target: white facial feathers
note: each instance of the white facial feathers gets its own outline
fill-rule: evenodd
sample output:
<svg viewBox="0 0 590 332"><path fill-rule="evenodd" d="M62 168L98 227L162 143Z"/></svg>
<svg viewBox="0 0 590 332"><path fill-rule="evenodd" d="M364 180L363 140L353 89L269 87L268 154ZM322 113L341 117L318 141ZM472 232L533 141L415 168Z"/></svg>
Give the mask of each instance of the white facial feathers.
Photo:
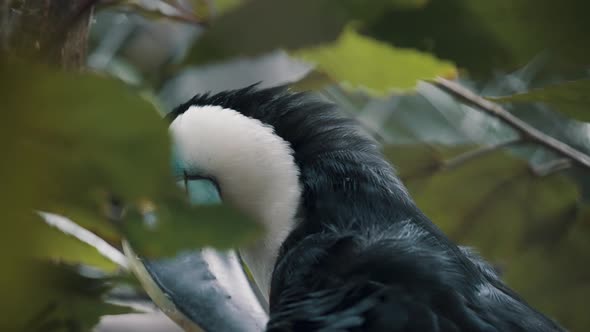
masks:
<svg viewBox="0 0 590 332"><path fill-rule="evenodd" d="M173 121L170 127L183 168L189 174L207 175L215 178L219 185L223 199L241 210L246 214L263 224L267 233L258 245L242 251L242 256L248 265L260 289L268 299L271 274L281 244L293 227L294 219L301 194L298 178L299 172L293 157L293 152L288 143L274 133L272 128L255 119L247 117L236 111L216 106L193 106Z"/></svg>

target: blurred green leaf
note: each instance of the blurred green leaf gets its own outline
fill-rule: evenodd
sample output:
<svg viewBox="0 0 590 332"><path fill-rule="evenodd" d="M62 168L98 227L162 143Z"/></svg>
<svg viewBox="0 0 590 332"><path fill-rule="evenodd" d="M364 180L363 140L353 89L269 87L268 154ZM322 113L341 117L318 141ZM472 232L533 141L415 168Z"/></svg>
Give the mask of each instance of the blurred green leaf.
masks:
<svg viewBox="0 0 590 332"><path fill-rule="evenodd" d="M401 176L418 205L429 217L458 243L473 246L485 257L500 266L505 274L505 280L535 306L554 317L571 330L583 331L588 323L583 305L572 304L567 296L555 296L551 290L578 289L577 303L590 295L590 289L584 286L583 281L588 279L588 271L584 262L590 259L590 253L586 240L590 234L588 218L581 215L578 203L579 193L574 183L559 173L541 177L534 174L526 162L499 151L483 155L467 162L449 167L449 160L475 148L474 146L440 146L409 145L386 147L385 152L397 167Z"/></svg>
<svg viewBox="0 0 590 332"><path fill-rule="evenodd" d="M160 196L159 205L146 201L129 210L126 220L121 227L135 251L146 257L155 257L170 256L184 249L192 249L205 246L213 246L219 248L228 248L252 241L261 233L262 229L253 221L227 205L216 205L188 206L188 199L181 194L174 193L167 196Z"/></svg>
<svg viewBox="0 0 590 332"><path fill-rule="evenodd" d="M523 65L536 55L543 51L548 51L556 57L555 66L565 67L586 66L590 57L590 48L584 46L587 39L586 33L590 28L587 14L590 9L590 3L584 0L569 0L557 2L548 0L528 0L516 1L508 0L488 1L450 0L448 1L431 1L421 10L406 10L394 8L372 24L364 31L372 36L389 42L398 47L414 48L433 53L440 58L452 60L461 68L466 68L471 74L486 75L499 70L510 70Z"/></svg>
<svg viewBox="0 0 590 332"><path fill-rule="evenodd" d="M14 204L3 204L0 238L3 248L0 252L0 259L3 267L0 271L0 282L2 286L2 302L0 302L0 309L3 313L0 317L0 331L22 331L25 323L30 320L34 312L41 310L42 300L38 300L39 293L45 288L39 281L41 274L34 268L35 264L31 260L32 254L42 249L37 242L37 228L29 229L28 226L41 221L32 213L18 213L13 207L20 205L18 200L14 200ZM7 202L2 196L3 202Z"/></svg>
<svg viewBox="0 0 590 332"><path fill-rule="evenodd" d="M246 1L244 0L214 0L213 3L215 7L216 14L222 14L226 12L234 9L241 5Z"/></svg>
<svg viewBox="0 0 590 332"><path fill-rule="evenodd" d="M188 3L190 3L192 9L196 16L204 19L209 22L216 20L220 16L241 6L247 0L192 0ZM174 1L176 0L165 0L168 2Z"/></svg>
<svg viewBox="0 0 590 332"><path fill-rule="evenodd" d="M590 259L590 245L588 238L590 231L590 217L588 206L584 206L581 210L572 213L556 216L562 223L562 228L567 227L565 235L558 239L549 232L545 239L544 248L523 252L512 259L511 268L506 270L506 279L542 311L550 313L572 331L585 331L590 324L590 317L585 314L585 305L590 294L590 288L585 280L590 279L590 272L587 267L587 263ZM558 234L564 234L558 230Z"/></svg>
<svg viewBox="0 0 590 332"><path fill-rule="evenodd" d="M36 268L39 273L43 273L43 278L40 282L44 287L38 295L38 303L33 304L31 309L38 308L26 325L24 330L29 331L47 332L60 331L91 331L103 315L111 315L133 313L134 309L105 302L105 297L111 288L111 279L92 270L81 270L72 266L43 263L37 263Z"/></svg>
<svg viewBox="0 0 590 332"><path fill-rule="evenodd" d="M3 201L17 202L17 212L36 209L64 215L111 242L119 242L121 231L138 242L139 234L160 238L159 232L171 234L179 229L183 230L182 234L198 234L192 237L183 236L166 244L168 254L180 249L220 244L227 246L229 240L253 236L245 229L252 227L255 233L256 227L246 220L236 218L234 222L243 233L232 233L236 237L228 237L227 230L230 222L227 218L217 223L215 215L205 214L202 223L196 207L191 207L173 179L170 160L172 156L166 123L150 103L131 91L120 82L88 74L56 72L43 67L6 62L1 64L0 97L5 108L5 120L12 125L0 134L7 162L2 165L3 171L0 175L0 182L4 184L0 196ZM146 201L156 213L154 218L145 218ZM151 254L162 254L157 251L146 248ZM143 239L141 243L150 243L149 239ZM141 253L143 248L139 246L135 249Z"/></svg>
<svg viewBox="0 0 590 332"><path fill-rule="evenodd" d="M236 56L253 56L280 48L294 49L336 39L346 20L346 16L338 11L333 11L325 0L254 0L233 10L218 18L205 32L199 39L186 57L185 62L192 65L224 60Z"/></svg>
<svg viewBox="0 0 590 332"><path fill-rule="evenodd" d="M440 61L429 55L412 50L396 49L387 44L360 35L349 27L343 33L336 42L330 45L296 51L293 55L317 65L317 69L337 81L341 82L351 88L361 88L375 95L387 95L394 90L414 88L418 80L428 79L438 76L453 78L457 75L453 65L448 62Z"/></svg>
<svg viewBox="0 0 590 332"><path fill-rule="evenodd" d="M9 148L7 158L9 170L7 178L15 178L14 188L23 183L33 183L37 189L26 200L31 206L49 211L70 204L86 207L92 206L100 213L97 199L104 195L113 194L122 199L132 201L138 197L158 195L166 182L173 183L169 165L170 145L166 125L150 103L137 96L121 83L93 75L85 74L56 72L39 66L2 62L0 70L0 92L7 122L11 124L10 130L1 133Z"/></svg>
<svg viewBox="0 0 590 332"><path fill-rule="evenodd" d="M37 237L39 252L33 253L33 256L43 259L49 259L53 261L62 262L69 264L82 264L96 268L106 272L115 272L121 266L101 253L97 247L85 242L71 234L67 234L55 227L51 227L39 220L35 220L36 222L27 227L29 230L34 229Z"/></svg>
<svg viewBox="0 0 590 332"><path fill-rule="evenodd" d="M577 80L544 87L539 89L535 89L524 93L520 93L509 96L493 97L487 98L497 102L518 103L525 103L542 102L548 104L555 110L580 121L590 122L590 111L587 106L590 105L590 80Z"/></svg>
<svg viewBox="0 0 590 332"><path fill-rule="evenodd" d="M378 0L369 2L362 0L253 0L246 2L216 19L200 38L185 59L185 64L195 65L216 61L221 61L231 57L240 56L254 56L277 49L293 50L333 41L338 37L343 27L352 20L368 21L380 16L385 10L393 7L400 8L413 8L423 6L426 1L422 0Z"/></svg>
<svg viewBox="0 0 590 332"><path fill-rule="evenodd" d="M17 331L35 314L38 318L26 331L89 330L101 314L119 312L117 307L102 303L98 293L84 293L93 288L87 279L56 272L45 266L40 267L32 258L93 266L111 272L116 268L92 247L41 222L33 211L48 211L66 216L113 244L119 244L122 237L128 237L139 253L149 256L171 255L180 250L219 245L227 247L252 238L259 231L256 226L233 211L220 206L215 209L202 209L191 206L172 176L170 142L166 123L151 104L120 82L88 73L59 72L46 67L3 59L0 63L0 96L5 125L0 133L0 148L3 152L3 161L0 165L0 201L5 203L0 214L2 222L1 242L9 249L0 251L0 259L7 268L0 273L0 283L10 287L2 294L7 308L2 308L4 319L0 320L0 330Z"/></svg>
<svg viewBox="0 0 590 332"><path fill-rule="evenodd" d="M5 246L4 250L0 251L0 259L4 267L0 274L0 282L3 286L0 325L2 331L50 332L57 331L87 331L98 322L99 317L106 314L117 314L133 312L128 308L105 303L104 298L111 286L111 278L94 270L80 270L71 265L49 263L45 260L34 259L38 249L46 247L44 243L38 243L37 228L29 228L35 220L32 215L28 220L26 216L11 219L14 225L4 223L0 238ZM12 231L16 228L25 232L3 234L7 231Z"/></svg>

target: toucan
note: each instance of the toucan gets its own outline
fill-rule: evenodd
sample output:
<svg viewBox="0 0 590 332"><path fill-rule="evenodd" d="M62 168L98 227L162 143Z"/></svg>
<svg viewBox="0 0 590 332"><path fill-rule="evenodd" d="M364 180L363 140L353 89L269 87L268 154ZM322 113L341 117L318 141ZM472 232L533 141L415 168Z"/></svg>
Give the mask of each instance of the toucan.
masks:
<svg viewBox="0 0 590 332"><path fill-rule="evenodd" d="M159 304L188 330L293 332L308 331L428 332L565 331L557 322L536 310L502 281L495 268L470 249L453 243L417 206L374 140L352 119L346 116L334 105L312 93L291 91L286 86L261 89L255 86L212 94L198 94L166 115L174 142L177 173L203 183L225 203L233 205L265 227L266 235L253 245L226 253L204 248L167 261L140 260L136 270L143 270L143 281L160 290ZM250 270L253 282L247 281L242 265Z"/></svg>

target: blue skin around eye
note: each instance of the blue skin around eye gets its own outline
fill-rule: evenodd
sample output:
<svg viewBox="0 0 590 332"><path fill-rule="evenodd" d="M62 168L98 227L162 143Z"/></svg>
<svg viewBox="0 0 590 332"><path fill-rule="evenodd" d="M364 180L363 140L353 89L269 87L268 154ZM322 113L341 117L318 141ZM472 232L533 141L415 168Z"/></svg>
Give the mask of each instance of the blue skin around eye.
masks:
<svg viewBox="0 0 590 332"><path fill-rule="evenodd" d="M212 181L205 179L201 179L197 180L192 180L188 182L188 194L190 198L190 202L193 204L217 204L221 203L221 199L218 191L216 185Z"/></svg>
<svg viewBox="0 0 590 332"><path fill-rule="evenodd" d="M191 203L194 204L217 204L221 203L221 198L216 185L211 180L205 179L199 179L197 180L191 180L187 182L188 188L187 192ZM177 150L173 146L173 156L172 161L173 173L176 178L181 180L177 182L183 189L185 185L184 180L184 172L187 168L185 164L182 162L182 158L179 158ZM193 169L189 170L191 174L198 174L198 170Z"/></svg>

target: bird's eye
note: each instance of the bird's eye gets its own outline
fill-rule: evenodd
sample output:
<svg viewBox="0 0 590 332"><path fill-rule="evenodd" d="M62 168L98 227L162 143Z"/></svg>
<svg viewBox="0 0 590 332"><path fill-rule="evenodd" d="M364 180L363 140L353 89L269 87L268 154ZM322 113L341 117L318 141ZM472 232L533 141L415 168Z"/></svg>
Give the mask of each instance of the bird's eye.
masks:
<svg viewBox="0 0 590 332"><path fill-rule="evenodd" d="M221 203L221 193L218 184L212 177L197 175L185 174L184 176L183 185L192 204L216 204Z"/></svg>

